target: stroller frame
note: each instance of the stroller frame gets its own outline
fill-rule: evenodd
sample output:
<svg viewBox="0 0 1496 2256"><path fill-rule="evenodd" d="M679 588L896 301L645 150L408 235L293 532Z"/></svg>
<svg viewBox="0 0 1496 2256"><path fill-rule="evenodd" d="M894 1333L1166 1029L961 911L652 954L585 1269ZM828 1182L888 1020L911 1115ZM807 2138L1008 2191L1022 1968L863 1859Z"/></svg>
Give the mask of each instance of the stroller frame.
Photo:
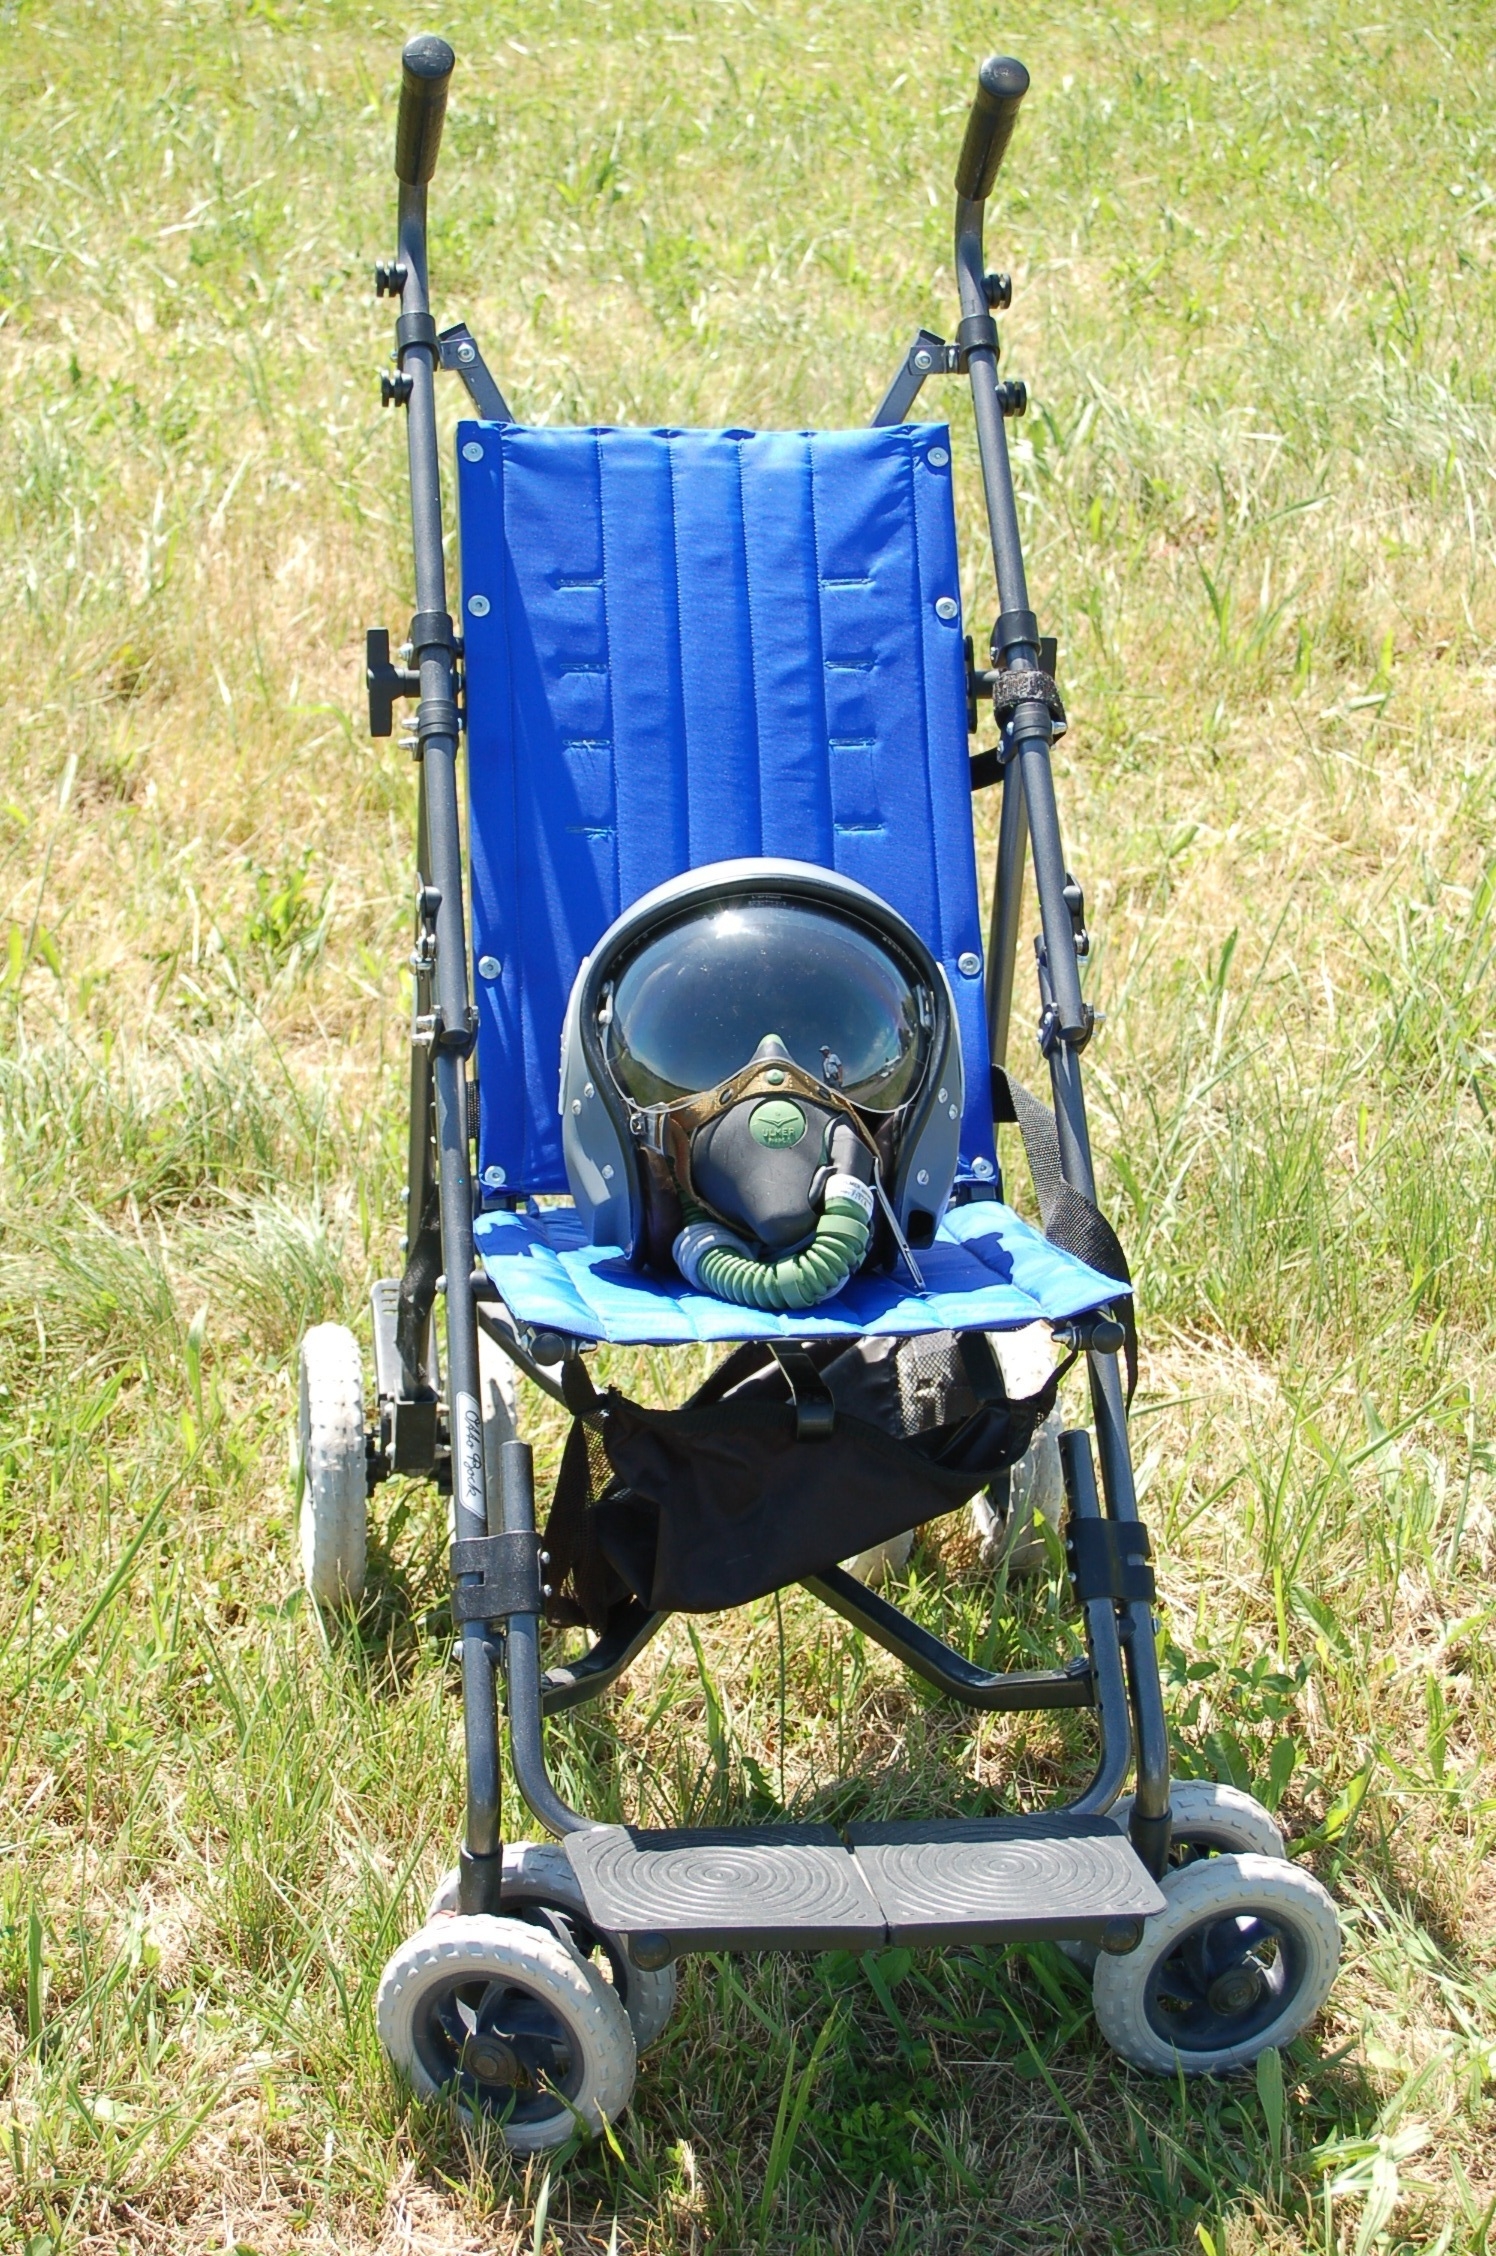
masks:
<svg viewBox="0 0 1496 2256"><path fill-rule="evenodd" d="M405 1274L374 1290L379 1419L366 1444L370 1485L394 1472L430 1476L453 1493L452 1609L461 1661L467 1801L456 1905L464 1913L499 1913L505 1905L498 1693L502 1683L514 1779L532 1815L565 1842L592 1908L607 1894L603 1852L623 1829L599 1826L561 1800L547 1771L542 1720L611 1686L667 1618L635 1600L582 1658L544 1674L539 1647L544 1588L528 1445L503 1441L497 1480L486 1466L479 1369L480 1322L533 1380L560 1399L553 1371L580 1353L580 1342L498 1324L474 1249L476 1089L468 1074L477 1029L469 982L458 778L463 649L448 609L435 401L437 370L457 372L484 419L513 420L468 328L438 330L429 307L426 194L437 160L453 55L429 36L407 46L397 132L398 255L376 269L376 292L398 301L394 372L382 377L383 399L405 409L417 605L399 665L382 629L367 638L371 733L389 736L395 699L418 699L410 744L420 765ZM1118 1353L1124 1329L1107 1310L1069 1326L1070 1343L1086 1355L1100 1491L1088 1432L1066 1431L1060 1447L1070 1516L1069 1566L1084 1619L1087 1656L1059 1669L1011 1673L983 1670L835 1566L804 1586L942 1693L975 1710L1092 1709L1100 1744L1092 1781L1060 1814L850 1831L851 1838L918 1833L936 1861L999 1835L1061 1855L1110 1842L1111 1902L1054 1904L1052 1875L1006 1902L898 1926L769 1921L745 1901L732 1916L660 1931L648 1915L610 1923L637 1967L660 1967L688 1948L822 1947L904 1941L1067 1936L1122 1954L1139 1944L1171 1851L1170 1756L1157 1661L1147 1540L1139 1522ZM972 758L973 788L1000 781L1001 811L987 962L987 1010L997 1118L1016 1120L1004 1070L1013 1018L1023 877L1031 858L1040 917L1038 1037L1052 1092L1048 1187L1100 1227L1080 1061L1095 1020L1080 986L1086 943L1082 894L1065 868L1050 753L1063 716L1053 685L1054 645L1040 639L1024 569L1004 421L1025 407L1024 386L1000 379L996 311L1010 303L1009 280L985 270L984 211L1029 80L1021 65L997 57L983 67L957 170L955 261L961 319L953 343L920 329L872 421L901 424L929 375L963 373L970 388L999 601L988 668L976 668L967 642L969 728L986 700L1000 726L1000 743ZM740 1836L813 1858L807 1828L783 1827ZM1101 1819L1136 1768L1127 1842ZM436 1298L445 1299L445 1369L438 1367ZM717 1833L655 1837L669 1846L732 1839ZM1034 1160L1033 1107L1021 1122Z"/></svg>

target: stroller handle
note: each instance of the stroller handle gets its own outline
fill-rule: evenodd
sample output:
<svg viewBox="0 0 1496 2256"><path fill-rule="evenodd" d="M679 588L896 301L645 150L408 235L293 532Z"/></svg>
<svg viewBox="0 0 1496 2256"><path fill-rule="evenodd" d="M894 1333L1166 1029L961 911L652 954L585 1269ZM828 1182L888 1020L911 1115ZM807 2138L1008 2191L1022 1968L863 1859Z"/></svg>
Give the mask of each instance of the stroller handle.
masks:
<svg viewBox="0 0 1496 2256"><path fill-rule="evenodd" d="M968 201L980 202L990 195L1015 124L1020 104L1030 85L1029 73L1021 61L996 54L983 61L955 174L956 193Z"/></svg>
<svg viewBox="0 0 1496 2256"><path fill-rule="evenodd" d="M455 63L454 51L447 42L434 34L421 34L408 41L402 54L402 84L396 132L395 170L400 181L411 188L427 184L436 170L451 74Z"/></svg>

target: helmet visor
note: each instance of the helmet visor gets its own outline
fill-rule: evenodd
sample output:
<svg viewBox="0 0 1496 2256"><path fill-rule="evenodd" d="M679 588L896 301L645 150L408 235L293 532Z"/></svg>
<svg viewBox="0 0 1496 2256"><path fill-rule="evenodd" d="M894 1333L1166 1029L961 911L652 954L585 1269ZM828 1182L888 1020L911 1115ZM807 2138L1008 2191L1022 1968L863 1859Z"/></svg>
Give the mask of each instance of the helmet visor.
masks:
<svg viewBox="0 0 1496 2256"><path fill-rule="evenodd" d="M602 1008L604 1051L619 1091L640 1106L665 1105L702 1093L742 1070L768 1036L778 1037L792 1061L868 1110L893 1111L913 1096L922 1075L933 1021L933 1000L914 966L873 930L827 907L778 897L747 898L696 908L644 941L620 969Z"/></svg>

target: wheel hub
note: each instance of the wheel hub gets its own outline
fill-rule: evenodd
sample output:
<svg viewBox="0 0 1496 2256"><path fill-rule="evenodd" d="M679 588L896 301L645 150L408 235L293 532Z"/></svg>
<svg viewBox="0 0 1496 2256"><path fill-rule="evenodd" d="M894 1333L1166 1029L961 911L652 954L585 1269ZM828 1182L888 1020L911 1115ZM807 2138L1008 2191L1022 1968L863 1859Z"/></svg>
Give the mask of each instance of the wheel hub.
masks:
<svg viewBox="0 0 1496 2256"><path fill-rule="evenodd" d="M462 2068L483 2083L513 2089L528 2088L532 2080L512 2048L495 2033L487 2033L481 2036L470 2037L463 2048L461 2062Z"/></svg>
<svg viewBox="0 0 1496 2256"><path fill-rule="evenodd" d="M1261 1970L1254 1962L1246 1962L1223 1972L1209 1986L1206 2000L1214 2013L1225 2016L1247 2013L1255 2007L1263 1996L1265 1987Z"/></svg>

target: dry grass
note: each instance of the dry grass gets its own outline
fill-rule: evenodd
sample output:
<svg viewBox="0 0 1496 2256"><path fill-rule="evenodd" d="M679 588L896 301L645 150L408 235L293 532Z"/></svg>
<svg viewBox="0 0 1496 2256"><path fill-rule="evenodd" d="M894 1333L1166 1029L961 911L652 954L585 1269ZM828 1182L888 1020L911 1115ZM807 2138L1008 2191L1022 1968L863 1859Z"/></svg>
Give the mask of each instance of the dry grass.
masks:
<svg viewBox="0 0 1496 2256"><path fill-rule="evenodd" d="M423 1498L382 1492L382 1552L363 1634L327 1644L296 1600L285 1471L288 1360L308 1319L358 1311L397 1242L410 772L362 735L359 634L408 609L400 452L372 375L387 342L366 269L390 248L392 71L406 22L346 1L10 4L1 9L0 373L7 522L0 1011L0 1527L10 1563L0 1658L0 2206L6 2247L54 2251L881 2250L1485 2251L1496 2194L1487 2087L1496 2069L1492 1599L1493 831L1493 64L1483 11L1395 0L1372 25L1341 4L979 9L645 0L465 8L434 248L440 307L469 321L530 419L860 421L915 324L949 322L947 181L973 59L995 42L1026 56L1036 78L990 233L1017 284L1004 350L1034 396L1019 452L1031 571L1075 722L1060 764L1071 862L1087 883L1106 1031L1091 1055L1108 1199L1140 1270L1147 1356L1136 1430L1168 1586L1168 1675L1183 1764L1272 1794L1346 1910L1348 1961L1325 2020L1288 2062L1286 2119L1252 2084L1175 2094L1113 2067L1073 1976L1042 1950L924 1962L700 1963L613 2152L522 2175L393 2091L371 2035L372 1987L457 1830L457 1704L418 1620L440 1587L440 1531ZM774 1610L672 1636L618 1700L555 1735L573 1779L609 1807L740 1809L850 1781L886 1805L951 1794L951 1773L1052 1792L1080 1755L1056 1721L968 1720L931 1705L807 1601L788 1599L789 1724L781 1736ZM907 1602L984 1635L988 1596L953 1534L919 1554ZM762 2199L779 2091L832 2010L840 2015L784 2189ZM953 390L969 601L989 604L967 422ZM1068 1634L1047 1588L1000 1628L1018 1651Z"/></svg>

